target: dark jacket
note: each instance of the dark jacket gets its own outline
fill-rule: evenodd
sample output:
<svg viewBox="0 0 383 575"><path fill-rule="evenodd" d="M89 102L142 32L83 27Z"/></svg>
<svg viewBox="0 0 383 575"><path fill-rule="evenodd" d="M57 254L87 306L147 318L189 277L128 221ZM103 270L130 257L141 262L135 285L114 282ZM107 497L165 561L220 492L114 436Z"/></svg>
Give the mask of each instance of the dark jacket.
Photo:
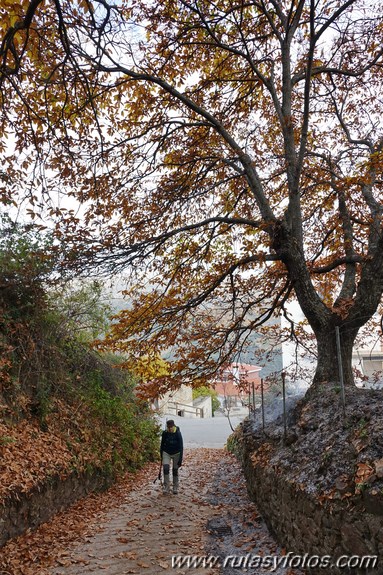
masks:
<svg viewBox="0 0 383 575"><path fill-rule="evenodd" d="M181 429L176 425L176 432L170 432L165 429L162 433L160 449L161 457L163 452L173 455L177 453L180 453L179 465L182 463L183 453L183 439L180 430Z"/></svg>

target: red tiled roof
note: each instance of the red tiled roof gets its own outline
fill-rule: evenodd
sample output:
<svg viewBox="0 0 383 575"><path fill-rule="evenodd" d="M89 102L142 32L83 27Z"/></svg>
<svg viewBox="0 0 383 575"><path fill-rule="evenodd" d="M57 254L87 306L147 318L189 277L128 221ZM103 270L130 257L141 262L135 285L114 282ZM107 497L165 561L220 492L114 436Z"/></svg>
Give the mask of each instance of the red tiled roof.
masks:
<svg viewBox="0 0 383 575"><path fill-rule="evenodd" d="M248 392L249 386L254 384L255 390L259 390L261 381L259 374L261 368L255 365L247 364L239 364L235 363L229 365L222 373L221 378L217 378L213 385L218 394L218 395L235 396L243 395Z"/></svg>

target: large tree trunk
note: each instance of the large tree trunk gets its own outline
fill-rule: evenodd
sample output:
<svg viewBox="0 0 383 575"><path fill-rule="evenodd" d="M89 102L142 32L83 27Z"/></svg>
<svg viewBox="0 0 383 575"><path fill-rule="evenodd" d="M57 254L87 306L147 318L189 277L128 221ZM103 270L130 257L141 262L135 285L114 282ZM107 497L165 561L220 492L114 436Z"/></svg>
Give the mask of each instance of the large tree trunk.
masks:
<svg viewBox="0 0 383 575"><path fill-rule="evenodd" d="M329 325L328 329L316 332L318 357L316 371L313 383L317 384L329 382L340 382L340 373L339 356L336 333L336 325ZM347 325L339 329L340 339L340 352L342 364L343 379L344 385L354 385L354 380L352 366L352 355L353 345L357 334L357 330L348 330Z"/></svg>
<svg viewBox="0 0 383 575"><path fill-rule="evenodd" d="M275 233L273 239L273 246L286 266L292 284L299 303L304 314L315 334L317 341L318 362L314 380L314 386L321 383L340 381L338 354L336 339L336 326L339 326L344 385L353 385L354 381L352 369L352 352L354 343L359 330L375 313L382 298L383 286L383 236L376 243L375 249L371 251L372 255L361 265L360 278L354 287L348 287L346 291L346 297L342 294L347 303L347 307L342 309L342 301L339 297L332 306L327 305L314 286L305 260L303 247L298 234L294 237L289 227L285 220L275 226Z"/></svg>

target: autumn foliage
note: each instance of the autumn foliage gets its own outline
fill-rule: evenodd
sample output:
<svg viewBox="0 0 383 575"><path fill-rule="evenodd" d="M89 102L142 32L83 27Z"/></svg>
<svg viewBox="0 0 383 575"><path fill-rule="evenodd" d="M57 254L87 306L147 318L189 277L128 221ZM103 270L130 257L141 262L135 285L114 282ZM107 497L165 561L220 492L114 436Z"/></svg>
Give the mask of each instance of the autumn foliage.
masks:
<svg viewBox="0 0 383 575"><path fill-rule="evenodd" d="M113 363L91 350L92 328L102 325L103 308L97 297L98 291L90 284L69 288L54 276L54 260L44 238L39 237L35 230L13 225L7 219L7 225L0 229L0 320L1 324L0 349L0 441L1 470L0 503L5 506L44 489L48 481L62 481L74 474L81 476L91 472L113 478L128 469L138 469L147 461L156 459L158 444L158 428L145 404L138 401L134 393L134 379L114 367L119 358L113 358Z"/></svg>
<svg viewBox="0 0 383 575"><path fill-rule="evenodd" d="M103 0L8 2L2 2L2 35L1 54L3 202L17 202L20 194L29 197L31 217L49 216L55 221L55 236L66 257L66 265L76 264L82 269L96 266L110 273L131 270L126 294L129 308L119 315L104 345L127 354L130 362L163 355L171 367L168 374L159 378L158 389L178 386L181 381L199 385L215 374L217 367L231 361L273 314L285 313L286 303L296 297L316 337L318 364L315 381L332 381L338 372L335 329L341 332L343 369L347 383L352 383L351 352L357 333L379 308L383 289L382 174L382 17L379 3L368 0L271 0L267 2L168 0L159 3L143 0L111 2ZM296 328L290 317L292 338Z"/></svg>

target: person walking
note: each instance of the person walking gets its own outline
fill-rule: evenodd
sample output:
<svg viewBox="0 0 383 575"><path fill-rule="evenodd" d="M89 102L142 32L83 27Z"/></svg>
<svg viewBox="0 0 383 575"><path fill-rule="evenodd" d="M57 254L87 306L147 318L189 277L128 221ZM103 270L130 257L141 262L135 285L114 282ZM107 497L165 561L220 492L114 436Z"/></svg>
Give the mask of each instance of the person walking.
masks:
<svg viewBox="0 0 383 575"><path fill-rule="evenodd" d="M160 448L160 452L163 468L164 481L163 490L164 494L170 494L170 466L172 461L173 489L173 493L178 494L179 479L178 472L179 467L181 467L183 459L183 440L182 435L178 426L176 426L174 420L168 420L166 423L166 428L162 433Z"/></svg>

